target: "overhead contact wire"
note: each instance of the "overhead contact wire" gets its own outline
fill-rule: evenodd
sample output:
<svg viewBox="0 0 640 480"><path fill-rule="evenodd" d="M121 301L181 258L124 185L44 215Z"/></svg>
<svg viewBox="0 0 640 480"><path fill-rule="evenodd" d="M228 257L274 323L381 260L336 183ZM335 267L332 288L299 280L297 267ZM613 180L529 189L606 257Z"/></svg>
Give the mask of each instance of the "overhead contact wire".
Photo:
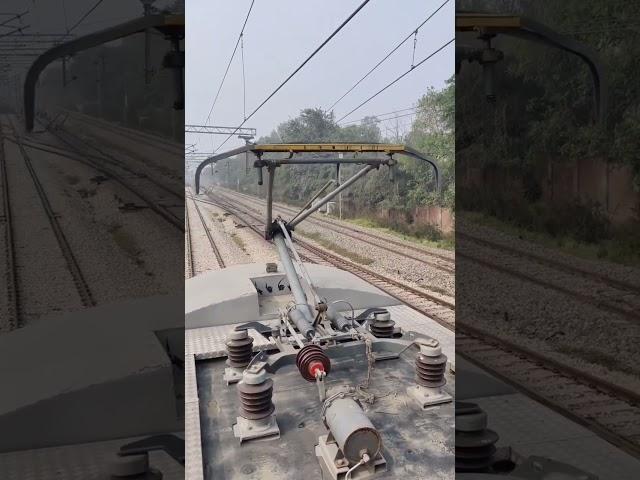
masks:
<svg viewBox="0 0 640 480"><path fill-rule="evenodd" d="M455 38L453 38L433 52L414 66L413 66L377 92L368 98L356 107L346 114L341 117L337 122L339 122L353 113L359 109L367 103L403 78L423 64L450 44L454 42Z"/></svg>
<svg viewBox="0 0 640 480"><path fill-rule="evenodd" d="M99 0L78 20L72 27L68 28L67 33L68 34L70 33L76 28L105 0Z"/></svg>
<svg viewBox="0 0 640 480"><path fill-rule="evenodd" d="M370 0L365 0L357 7L355 11L350 14L348 18L341 23L339 27L334 30L332 34L319 45L295 70L261 103L254 109L250 115L246 117L242 123L238 126L235 129L220 145L218 149L222 147L246 122L248 120L256 113L292 78L338 33L356 16L361 9L368 4Z"/></svg>
<svg viewBox="0 0 640 480"><path fill-rule="evenodd" d="M241 36L241 49L242 71L243 93L243 119L246 120L246 79L245 74L244 51L244 43L243 36Z"/></svg>
<svg viewBox="0 0 640 480"><path fill-rule="evenodd" d="M414 114L416 110L420 108L419 104L418 106L411 107L375 115L371 115L355 120L344 122L340 122L344 125L361 122L367 118L376 117L377 121L382 121L401 117ZM386 118L378 118L380 117L394 114L402 112L406 112L407 111L413 111L412 113Z"/></svg>
<svg viewBox="0 0 640 480"><path fill-rule="evenodd" d="M361 78L327 109L324 111L330 111L343 99L373 72L414 35L418 33L416 32L423 26L450 1L446 0L420 24L414 29L383 58ZM414 50L415 48L415 42L414 44Z"/></svg>
<svg viewBox="0 0 640 480"><path fill-rule="evenodd" d="M213 102L206 119L205 124L207 126L211 117L213 110L218 99L222 88L226 79L229 70L232 62L242 38L245 28L253 7L256 0L252 0L250 6L239 34L231 56L228 63L224 74L215 96Z"/></svg>

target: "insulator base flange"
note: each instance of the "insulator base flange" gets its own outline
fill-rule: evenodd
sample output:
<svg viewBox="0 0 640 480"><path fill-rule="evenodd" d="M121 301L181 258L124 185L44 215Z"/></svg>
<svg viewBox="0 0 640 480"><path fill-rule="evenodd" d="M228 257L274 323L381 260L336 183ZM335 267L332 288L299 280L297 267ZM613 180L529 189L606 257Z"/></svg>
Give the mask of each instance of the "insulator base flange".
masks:
<svg viewBox="0 0 640 480"><path fill-rule="evenodd" d="M276 415L274 414L260 420L251 420L241 417L237 417L237 422L233 426L234 436L240 439L240 443L258 438L267 439L264 437L271 437L268 439L276 439L280 438L280 431L277 422Z"/></svg>
<svg viewBox="0 0 640 480"><path fill-rule="evenodd" d="M407 387L407 394L418 403L418 404L423 410L435 405L452 402L453 400L452 396L439 388L430 388L419 385L415 385Z"/></svg>

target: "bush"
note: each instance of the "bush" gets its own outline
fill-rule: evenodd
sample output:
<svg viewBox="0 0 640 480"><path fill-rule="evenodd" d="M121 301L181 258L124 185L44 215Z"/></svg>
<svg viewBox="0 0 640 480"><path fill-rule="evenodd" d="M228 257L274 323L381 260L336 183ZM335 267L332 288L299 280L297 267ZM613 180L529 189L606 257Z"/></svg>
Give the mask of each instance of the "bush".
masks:
<svg viewBox="0 0 640 480"><path fill-rule="evenodd" d="M611 225L599 204L593 202L581 203L577 202L564 206L543 204L539 201L530 203L521 195L512 191L499 192L494 190L484 190L472 188L459 193L458 198L458 208L463 210L481 212L519 228L531 231L544 233L554 237L569 236L579 242L591 244L601 242L611 237Z"/></svg>

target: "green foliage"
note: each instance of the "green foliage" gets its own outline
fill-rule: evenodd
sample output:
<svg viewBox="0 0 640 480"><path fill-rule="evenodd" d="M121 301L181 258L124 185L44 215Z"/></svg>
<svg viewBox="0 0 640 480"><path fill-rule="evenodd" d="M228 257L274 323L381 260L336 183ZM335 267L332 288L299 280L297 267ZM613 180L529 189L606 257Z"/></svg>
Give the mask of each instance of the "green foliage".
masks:
<svg viewBox="0 0 640 480"><path fill-rule="evenodd" d="M532 202L522 195L514 191L497 194L491 190L467 187L458 194L458 203L462 206L461 210L485 213L501 221L520 229L532 232L541 232L553 238L571 237L580 242L591 244L602 242L611 236L611 226L609 221L599 205L592 202L581 203L575 202L564 206L546 204L540 201Z"/></svg>
<svg viewBox="0 0 640 480"><path fill-rule="evenodd" d="M459 180L465 174L471 175L456 196L458 213L464 210L482 213L523 231L540 233L555 241L570 242L590 248L601 244L599 257L622 258L630 245L605 247L612 241L620 241L626 233L612 226L601 205L587 201L555 205L542 195L549 166L591 159L629 165L635 173L635 184L640 188L640 85L637 81L640 46L632 19L640 15L640 3L612 0L608 2L508 0L459 0L459 9L518 14L532 18L594 50L602 64L608 93L605 123L597 123L593 82L588 66L573 54L541 43L497 36L492 45L506 55L496 66L494 88L497 97L494 103L485 101L481 66L464 62L457 80L460 94L456 97L456 159Z"/></svg>
<svg viewBox="0 0 640 480"><path fill-rule="evenodd" d="M454 209L455 187L455 80L452 76L446 83L445 88L439 91L432 88L419 100L417 114L406 142L414 148L429 155L436 160L440 167L441 196L436 196L433 191L428 192L423 189L413 189L410 195L413 205L428 205L439 204ZM405 170L411 173L413 185L433 183L433 172L426 164L414 162L405 162Z"/></svg>
<svg viewBox="0 0 640 480"><path fill-rule="evenodd" d="M595 124L594 87L588 66L576 56L559 49L528 41L511 39L503 47L498 36L494 46L504 51L505 59L497 64L495 84L496 103L487 103L482 92L482 72L477 64L464 63L458 81L463 95L458 96L456 107L459 131L457 156L461 164L470 160L479 165L500 161L521 165L534 164L544 158L559 162L581 158L594 158L631 165L640 176L640 150L637 145L640 134L640 83L636 81L638 74L637 58L640 53L637 33L630 20L640 15L640 4L623 0L613 0L606 2L585 2L581 0L551 1L532 1L496 0L485 2L462 0L460 7L464 8L527 15L595 50L603 65L608 91L606 125ZM482 150L468 148L484 146Z"/></svg>

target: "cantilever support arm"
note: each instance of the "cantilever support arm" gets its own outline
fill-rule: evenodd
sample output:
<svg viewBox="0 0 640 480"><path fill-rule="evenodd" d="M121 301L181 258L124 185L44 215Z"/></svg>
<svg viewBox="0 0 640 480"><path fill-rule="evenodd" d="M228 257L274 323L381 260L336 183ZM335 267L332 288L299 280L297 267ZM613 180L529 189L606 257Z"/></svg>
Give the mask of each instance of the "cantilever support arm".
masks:
<svg viewBox="0 0 640 480"><path fill-rule="evenodd" d="M80 37L49 49L37 58L28 70L24 84L24 106L26 127L27 131L32 131L34 125L36 84L41 73L49 64L58 59L137 33L142 32L150 28L156 28L169 31L174 31L178 34L184 35L184 15L172 15L159 14L141 17L119 25Z"/></svg>

